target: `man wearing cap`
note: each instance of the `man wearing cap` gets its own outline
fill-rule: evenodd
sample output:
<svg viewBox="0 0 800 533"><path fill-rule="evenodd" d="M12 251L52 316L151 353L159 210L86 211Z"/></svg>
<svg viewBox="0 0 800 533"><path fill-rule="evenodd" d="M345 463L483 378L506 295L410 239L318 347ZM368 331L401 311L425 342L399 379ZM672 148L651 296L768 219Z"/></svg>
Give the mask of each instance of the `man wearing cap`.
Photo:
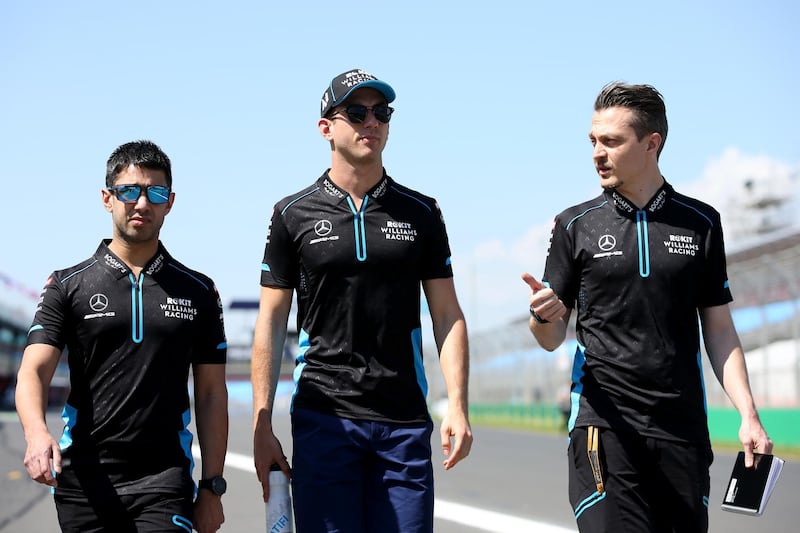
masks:
<svg viewBox="0 0 800 533"><path fill-rule="evenodd" d="M294 375L295 388L291 407L293 450L291 474L297 532L433 532L433 474L430 439L433 426L426 404L427 384L423 365L420 311L420 285L424 288L448 393L448 410L440 426L445 471L468 455L472 442L467 400L468 352L466 324L455 293L448 238L442 216L435 200L396 183L384 170L381 156L388 137L394 89L363 70L351 70L335 77L323 94L318 129L331 148L331 166L311 186L278 202L274 207L262 265L260 308L255 328L252 364L254 399L254 458L265 501L269 498L268 472L274 462L289 476L291 470L272 428L272 411L293 291L297 292L299 348Z"/></svg>

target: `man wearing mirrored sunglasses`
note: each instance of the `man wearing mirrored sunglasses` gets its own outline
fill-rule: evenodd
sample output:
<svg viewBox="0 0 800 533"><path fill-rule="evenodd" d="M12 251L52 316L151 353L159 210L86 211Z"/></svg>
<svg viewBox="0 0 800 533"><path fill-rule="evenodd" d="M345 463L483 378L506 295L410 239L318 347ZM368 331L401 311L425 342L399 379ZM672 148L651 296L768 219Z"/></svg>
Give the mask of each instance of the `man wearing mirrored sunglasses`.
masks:
<svg viewBox="0 0 800 533"><path fill-rule="evenodd" d="M323 94L318 129L331 148L331 165L313 185L275 204L262 265L260 307L255 330L252 364L254 399L254 457L265 501L269 498L268 472L274 462L289 476L291 470L272 428L272 411L293 292L297 293L300 346L294 374L295 390L291 407L293 446L291 473L297 533L341 532L356 533L425 533L433 531L433 473L430 441L433 425L426 403L427 385L423 364L420 312L421 287L425 292L448 394L448 411L440 426L445 471L467 456L473 443L467 406L468 354L466 324L455 293L447 234L437 201L399 184L387 175L382 162L396 92L388 84L361 70L352 70L335 77Z"/></svg>
<svg viewBox="0 0 800 533"><path fill-rule="evenodd" d="M151 141L137 141L120 145L107 161L106 188L101 191L103 204L112 217L112 238L103 240L93 256L75 266L54 272L47 280L29 334L18 376L15 402L27 443L24 465L33 480L53 487L59 524L64 532L162 532L217 531L224 519L221 500L225 486L222 475L227 443L228 416L225 377L226 345L220 300L212 279L175 261L159 240L160 229L173 204L171 164L166 154ZM59 442L50 435L45 419L47 388L66 347L71 389L62 415L65 425ZM202 478L198 492L192 477L192 436L188 428L191 412L187 380L192 370L196 424L202 459Z"/></svg>

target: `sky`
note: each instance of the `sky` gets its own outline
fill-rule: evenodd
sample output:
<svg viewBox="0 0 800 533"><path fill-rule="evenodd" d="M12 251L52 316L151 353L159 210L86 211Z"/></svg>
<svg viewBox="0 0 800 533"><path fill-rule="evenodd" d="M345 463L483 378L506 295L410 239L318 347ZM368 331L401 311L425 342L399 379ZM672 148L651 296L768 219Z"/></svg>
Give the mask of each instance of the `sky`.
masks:
<svg viewBox="0 0 800 533"><path fill-rule="evenodd" d="M224 302L258 298L260 266L272 206L280 199L309 185L330 165L330 149L316 128L320 97L333 76L352 68L363 68L391 84L398 94L383 165L394 180L438 199L450 237L457 291L471 331L482 331L525 315L529 292L519 275L524 271L542 274L552 218L561 210L599 194L599 182L592 165L588 135L594 99L601 87L612 80L653 84L665 97L670 128L660 165L663 176L679 190L713 203L751 177L778 172L792 195L800 177L800 6L784 0L643 3L639 2L421 1L337 4L328 2L204 1L34 1L1 3L0 12L0 179L2 190L0 265L2 300L16 304L19 294L37 293L50 273L85 260L111 232L111 220L99 201L107 158L118 145L137 139L151 139L172 158L176 200L160 236L173 257L214 278ZM229 338L249 328L228 312ZM33 311L34 302L27 296L20 305Z"/></svg>

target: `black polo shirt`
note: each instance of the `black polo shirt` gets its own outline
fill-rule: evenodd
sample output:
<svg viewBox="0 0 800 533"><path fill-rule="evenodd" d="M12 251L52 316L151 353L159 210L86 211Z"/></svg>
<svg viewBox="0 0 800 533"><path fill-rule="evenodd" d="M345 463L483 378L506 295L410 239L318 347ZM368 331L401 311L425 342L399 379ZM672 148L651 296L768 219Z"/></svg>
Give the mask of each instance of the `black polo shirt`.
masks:
<svg viewBox="0 0 800 533"><path fill-rule="evenodd" d="M64 411L65 428L60 443L66 469L83 465L101 465L119 474L115 479L119 482L176 467L186 471L193 462L190 449L191 435L187 428L191 417L187 382L190 366L196 364L224 364L227 358L221 302L212 279L186 267L172 258L162 245L137 278L120 259L111 252L104 240L91 258L73 267L54 272L47 281L28 336L28 344L45 343L61 349L67 348L71 388Z"/></svg>
<svg viewBox="0 0 800 533"><path fill-rule="evenodd" d="M719 214L709 205L675 192L666 182L642 210L615 191L605 191L597 198L565 210L556 217L543 278L569 308L577 308L577 338L579 344L573 369L573 418L578 401L576 426L595 425L633 431L646 436L696 443L708 443L708 434L700 349L698 309L725 304L732 300L727 278L722 229Z"/></svg>
<svg viewBox="0 0 800 533"><path fill-rule="evenodd" d="M347 193L332 183L326 172L311 186L278 202L274 209L262 266L261 281L262 286L296 289L298 297L298 329L300 336L300 350L295 371L296 388L292 408L305 408L349 418L409 423L427 421L429 417L426 404L427 384L423 367L420 313L420 281L429 279L452 277L449 245L442 216L435 200L398 184L387 175L366 195L358 211Z"/></svg>

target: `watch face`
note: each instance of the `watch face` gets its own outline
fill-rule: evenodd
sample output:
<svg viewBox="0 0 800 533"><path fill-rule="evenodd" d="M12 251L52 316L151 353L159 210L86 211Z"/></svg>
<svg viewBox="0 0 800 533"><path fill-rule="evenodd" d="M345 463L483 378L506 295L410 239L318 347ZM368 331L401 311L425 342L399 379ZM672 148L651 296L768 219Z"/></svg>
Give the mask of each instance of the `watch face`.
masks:
<svg viewBox="0 0 800 533"><path fill-rule="evenodd" d="M212 479L212 492L218 495L222 495L226 492L227 484L224 478L217 476Z"/></svg>
<svg viewBox="0 0 800 533"><path fill-rule="evenodd" d="M221 476L216 476L206 480L201 480L200 488L204 488L209 490L216 495L222 496L221 495L225 494L227 486L226 480Z"/></svg>

